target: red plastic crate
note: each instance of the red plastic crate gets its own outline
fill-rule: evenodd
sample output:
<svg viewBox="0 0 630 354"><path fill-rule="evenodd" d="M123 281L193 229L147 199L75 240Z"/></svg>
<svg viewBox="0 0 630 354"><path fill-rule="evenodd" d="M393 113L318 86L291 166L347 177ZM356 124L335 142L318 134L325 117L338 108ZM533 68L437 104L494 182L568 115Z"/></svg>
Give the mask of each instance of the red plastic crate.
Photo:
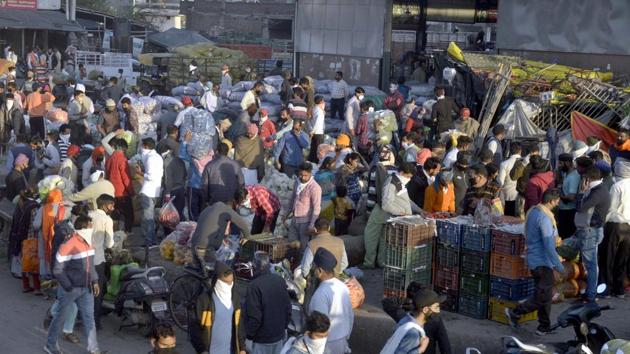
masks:
<svg viewBox="0 0 630 354"><path fill-rule="evenodd" d="M493 253L491 256L491 266L490 273L492 276L510 279L518 279L527 278L531 276L530 270L528 269L526 260L524 256L516 256Z"/></svg>
<svg viewBox="0 0 630 354"><path fill-rule="evenodd" d="M459 290L459 269L456 268L438 267L435 272L434 281L433 280L434 286L446 289Z"/></svg>
<svg viewBox="0 0 630 354"><path fill-rule="evenodd" d="M493 230L492 248L492 252L507 255L523 255L525 251L526 244L526 240L524 235L518 234L514 234L506 232L499 230Z"/></svg>

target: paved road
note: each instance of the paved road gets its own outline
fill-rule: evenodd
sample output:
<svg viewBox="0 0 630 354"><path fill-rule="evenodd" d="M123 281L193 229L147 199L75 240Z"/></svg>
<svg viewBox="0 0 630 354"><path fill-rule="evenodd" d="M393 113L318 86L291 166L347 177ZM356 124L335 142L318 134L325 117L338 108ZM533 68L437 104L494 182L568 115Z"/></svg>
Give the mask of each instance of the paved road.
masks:
<svg viewBox="0 0 630 354"><path fill-rule="evenodd" d="M2 302L0 309L0 353L15 354L28 354L43 353L42 349L45 343L46 335L42 322L47 309L52 304L52 300L45 300L41 297L37 297L31 294L22 294L20 280L12 277L9 272L4 258L0 263L0 298ZM128 328L118 331L120 320L112 314L103 319L103 328L98 334L99 343L102 350L108 350L110 354L145 354L151 349L148 339L143 337L133 328ZM76 345L60 340L60 344L65 353L72 354L85 354L85 347L81 345ZM178 349L181 354L194 353L192 347L187 343L184 334L178 333L179 342ZM81 328L78 328L77 333L85 344Z"/></svg>

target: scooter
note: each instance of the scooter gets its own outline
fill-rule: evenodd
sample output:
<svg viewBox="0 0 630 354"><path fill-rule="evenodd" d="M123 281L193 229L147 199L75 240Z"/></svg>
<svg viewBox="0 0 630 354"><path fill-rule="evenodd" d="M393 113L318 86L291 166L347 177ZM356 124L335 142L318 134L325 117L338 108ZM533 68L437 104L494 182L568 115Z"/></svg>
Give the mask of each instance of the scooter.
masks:
<svg viewBox="0 0 630 354"><path fill-rule="evenodd" d="M604 344L615 338L614 334L606 327L590 321L600 316L602 311L612 309L608 305L600 307L597 303L589 303L585 304L576 304L567 309L558 316L558 321L550 330L554 330L560 327L564 328L573 326L576 338L565 343L558 343L547 345L534 345L526 344L514 337L510 336L502 338L503 354L523 354L528 353L551 354L563 354L567 353L582 354L588 354L599 353Z"/></svg>
<svg viewBox="0 0 630 354"><path fill-rule="evenodd" d="M137 326L143 336L148 336L157 323L168 319L169 314L168 305L168 299L170 292L168 283L165 278L166 270L162 267L151 267L147 269L134 267L127 267L121 273L120 278L121 286L116 298L112 301L103 301L102 307L112 311L122 318L123 322L120 326L120 329L127 327ZM124 323L127 321L131 323Z"/></svg>

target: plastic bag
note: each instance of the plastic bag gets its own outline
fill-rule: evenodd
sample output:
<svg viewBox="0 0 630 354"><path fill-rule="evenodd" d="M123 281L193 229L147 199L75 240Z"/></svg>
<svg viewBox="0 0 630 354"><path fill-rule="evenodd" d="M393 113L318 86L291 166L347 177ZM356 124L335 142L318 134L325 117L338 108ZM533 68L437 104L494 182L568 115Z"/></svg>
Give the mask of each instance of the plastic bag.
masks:
<svg viewBox="0 0 630 354"><path fill-rule="evenodd" d="M22 273L38 273L39 271L38 245L38 240L35 238L29 238L22 241L22 257L21 261L22 265Z"/></svg>
<svg viewBox="0 0 630 354"><path fill-rule="evenodd" d="M175 196L161 208L159 215L159 221L161 225L169 229L175 229L180 221L179 213L173 204L173 200L175 200Z"/></svg>
<svg viewBox="0 0 630 354"><path fill-rule="evenodd" d="M364 303L365 299L365 293L363 288L356 278L353 276L344 282L347 287L348 287L350 295L351 304L353 309L359 308Z"/></svg>
<svg viewBox="0 0 630 354"><path fill-rule="evenodd" d="M240 239L238 235L230 235L224 239L216 254L218 260L230 266L240 249Z"/></svg>

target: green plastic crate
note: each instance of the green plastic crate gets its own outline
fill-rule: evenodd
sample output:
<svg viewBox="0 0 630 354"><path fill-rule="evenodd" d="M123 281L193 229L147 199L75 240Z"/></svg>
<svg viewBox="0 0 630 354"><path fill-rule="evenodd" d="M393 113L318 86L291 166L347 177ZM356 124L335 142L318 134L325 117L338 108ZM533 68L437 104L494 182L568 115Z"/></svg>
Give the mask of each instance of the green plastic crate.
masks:
<svg viewBox="0 0 630 354"><path fill-rule="evenodd" d="M394 246L386 243L385 250L386 257L384 265L394 268L405 270L421 270L430 269L431 267L433 255L433 246L432 242L417 244L415 247Z"/></svg>
<svg viewBox="0 0 630 354"><path fill-rule="evenodd" d="M414 281L427 286L431 284L432 271L430 266L425 270L403 270L386 266L384 268L384 288L389 289L402 291L406 291L407 287Z"/></svg>
<svg viewBox="0 0 630 354"><path fill-rule="evenodd" d="M460 287L459 289L462 294L468 294L476 296L481 296L488 297L489 293L489 289L490 277L488 274L482 274L466 271L463 268L460 273Z"/></svg>

